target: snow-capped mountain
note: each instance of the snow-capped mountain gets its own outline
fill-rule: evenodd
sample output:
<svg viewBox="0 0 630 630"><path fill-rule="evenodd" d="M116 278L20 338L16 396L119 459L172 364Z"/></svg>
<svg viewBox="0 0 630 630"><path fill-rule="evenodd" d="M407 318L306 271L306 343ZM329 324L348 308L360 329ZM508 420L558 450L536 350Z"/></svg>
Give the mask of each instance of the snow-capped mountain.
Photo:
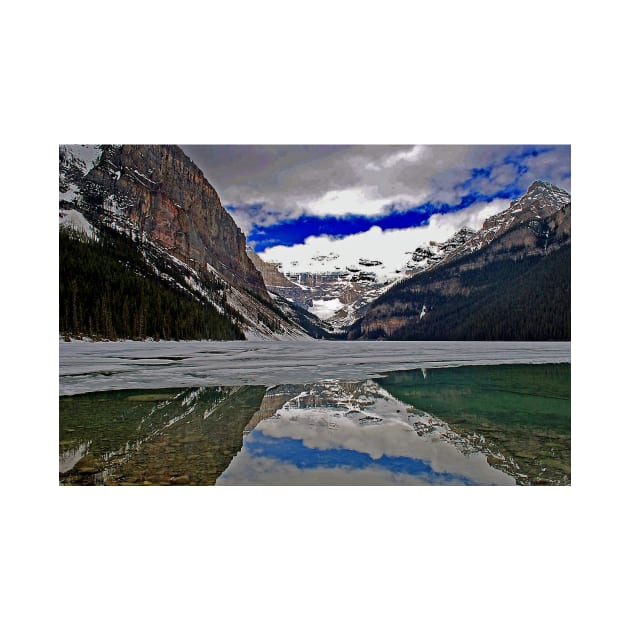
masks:
<svg viewBox="0 0 630 630"><path fill-rule="evenodd" d="M317 271L285 271L283 263L265 261L253 251L249 250L250 256L257 267L262 273L269 290L300 306L331 325L333 331L356 320L357 312L381 293L392 281L378 272L382 270L382 261L363 259L359 262L342 267L333 264L338 258L336 254L316 255L313 260Z"/></svg>
<svg viewBox="0 0 630 630"><path fill-rule="evenodd" d="M85 176L98 160L102 153L102 148L92 145L61 145L59 151L59 220L60 226L65 226L77 232L82 233L94 239L95 235L93 227L78 209L81 198L80 193L80 186Z"/></svg>
<svg viewBox="0 0 630 630"><path fill-rule="evenodd" d="M513 227L525 225L536 238L549 236L550 230L547 219L568 205L570 210L571 196L568 192L557 187L550 183L537 180L531 184L526 193L519 199L511 204L506 210L487 219L479 231L470 235L465 241L451 251L440 262L444 264L450 262L486 247ZM563 226L561 231L570 235L570 211L567 221Z"/></svg>
<svg viewBox="0 0 630 630"><path fill-rule="evenodd" d="M524 195L503 211L487 219L478 232L461 234L461 243L452 242L444 256L437 257L429 247L416 252L417 256L429 262L409 279L398 283L369 305L364 316L352 325L349 338L434 339L570 340L570 275L571 195L547 182L535 181Z"/></svg>
<svg viewBox="0 0 630 630"><path fill-rule="evenodd" d="M550 325L538 325L537 338L566 338L567 299L571 287L565 264L570 253L570 194L546 182L535 181L524 195L504 210L487 218L478 232L464 227L443 242L409 242L411 231L384 234L379 228L343 239L316 239L292 248L277 247L258 254L245 246L245 238L198 167L176 146L152 145L60 146L59 188L60 254L60 330L63 334L134 338L214 338L328 336L350 330L350 337L432 338L520 338L517 333L497 326L472 331L466 322L472 310L495 319L499 310L487 311L497 295L512 295L513 303L529 292L534 277L558 297L551 309L544 289L534 317L545 320L544 312L560 312ZM473 309L468 299L471 295L481 299ZM561 279L552 287L550 269Z"/></svg>
<svg viewBox="0 0 630 630"><path fill-rule="evenodd" d="M464 227L457 232L449 239L442 243L431 242L426 246L419 246L413 253L410 260L405 264L405 269L413 274L430 268L444 259L465 244L476 232L470 228Z"/></svg>
<svg viewBox="0 0 630 630"><path fill-rule="evenodd" d="M301 256L288 262L269 260L278 250L271 254L257 254L248 248L248 254L264 278L268 289L308 310L338 330L347 327L363 314L371 302L398 282L422 270L429 269L467 241L476 232L469 228L462 228L446 241L439 243L432 241L413 250L399 251L382 248L379 257L368 257L366 251L330 251L326 253L317 252L308 258L306 248L293 248L293 252Z"/></svg>

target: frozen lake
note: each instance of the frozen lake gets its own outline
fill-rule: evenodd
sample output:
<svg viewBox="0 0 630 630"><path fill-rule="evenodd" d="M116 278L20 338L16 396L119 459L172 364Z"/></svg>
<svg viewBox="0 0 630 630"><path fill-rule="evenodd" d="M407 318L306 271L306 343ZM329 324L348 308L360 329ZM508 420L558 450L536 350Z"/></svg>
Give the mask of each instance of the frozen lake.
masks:
<svg viewBox="0 0 630 630"><path fill-rule="evenodd" d="M264 341L224 342L199 341L185 342L94 342L76 341L59 343L59 395L70 395L96 391L206 386L265 385L312 383L328 379L362 380L379 377L391 372L403 370L474 365L570 363L570 342L449 342L315 341Z"/></svg>

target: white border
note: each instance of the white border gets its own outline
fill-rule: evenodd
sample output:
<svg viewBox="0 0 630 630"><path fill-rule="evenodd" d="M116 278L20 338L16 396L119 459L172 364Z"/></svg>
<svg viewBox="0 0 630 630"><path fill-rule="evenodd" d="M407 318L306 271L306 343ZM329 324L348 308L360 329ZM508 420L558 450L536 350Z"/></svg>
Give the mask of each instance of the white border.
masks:
<svg viewBox="0 0 630 630"><path fill-rule="evenodd" d="M390 3L136 3L114 1L104 4L30 2L7 10L5 101L5 265L9 379L5 478L6 616L29 625L89 623L93 627L188 627L211 623L282 628L331 626L394 627L420 622L433 627L481 627L504 622L515 628L573 626L579 620L610 627L619 613L611 559L627 556L615 494L625 423L619 393L626 388L611 358L620 355L628 311L609 299L625 292L625 280L614 276L625 267L625 181L626 113L622 111L627 41L615 3L603 2L591 11L570 3L533 1L521 6L496 2ZM57 336L53 314L56 302L56 219L50 207L55 189L57 143L101 141L203 143L572 143L576 229L572 275L574 301L573 488L501 490L477 489L195 489L160 492L58 488L55 471L56 409Z"/></svg>

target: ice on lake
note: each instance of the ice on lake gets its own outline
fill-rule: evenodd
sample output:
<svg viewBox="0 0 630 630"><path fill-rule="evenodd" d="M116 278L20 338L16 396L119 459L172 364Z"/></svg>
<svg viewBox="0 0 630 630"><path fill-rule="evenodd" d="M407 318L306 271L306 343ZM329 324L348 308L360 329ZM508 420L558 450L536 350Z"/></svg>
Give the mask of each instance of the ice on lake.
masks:
<svg viewBox="0 0 630 630"><path fill-rule="evenodd" d="M282 384L316 382L325 379L363 379L372 378L394 371L406 369L523 363L533 364L570 362L570 342L458 342L304 341L272 341L221 342L211 341L176 342L107 342L59 341L60 396L92 391L221 385L259 384L268 386Z"/></svg>

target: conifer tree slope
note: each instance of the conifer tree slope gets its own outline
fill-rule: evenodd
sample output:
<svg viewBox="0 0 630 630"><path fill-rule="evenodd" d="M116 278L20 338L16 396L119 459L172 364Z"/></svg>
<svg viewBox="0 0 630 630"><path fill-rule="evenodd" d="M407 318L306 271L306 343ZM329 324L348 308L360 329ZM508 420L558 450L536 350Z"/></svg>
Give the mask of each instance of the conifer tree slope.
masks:
<svg viewBox="0 0 630 630"><path fill-rule="evenodd" d="M216 306L177 285L176 280L168 280L154 273L132 242L114 231L103 231L97 241L62 228L59 235L60 272L59 313L59 331L65 337L88 337L94 339L220 339L227 340L244 339L239 316L224 302Z"/></svg>
<svg viewBox="0 0 630 630"><path fill-rule="evenodd" d="M571 251L570 246L571 206L569 194L543 182L535 182L524 196L505 211L489 219L480 230L456 251L432 268L396 285L373 302L363 318L354 323L349 333L350 339L445 340L570 340L571 285L570 270Z"/></svg>

